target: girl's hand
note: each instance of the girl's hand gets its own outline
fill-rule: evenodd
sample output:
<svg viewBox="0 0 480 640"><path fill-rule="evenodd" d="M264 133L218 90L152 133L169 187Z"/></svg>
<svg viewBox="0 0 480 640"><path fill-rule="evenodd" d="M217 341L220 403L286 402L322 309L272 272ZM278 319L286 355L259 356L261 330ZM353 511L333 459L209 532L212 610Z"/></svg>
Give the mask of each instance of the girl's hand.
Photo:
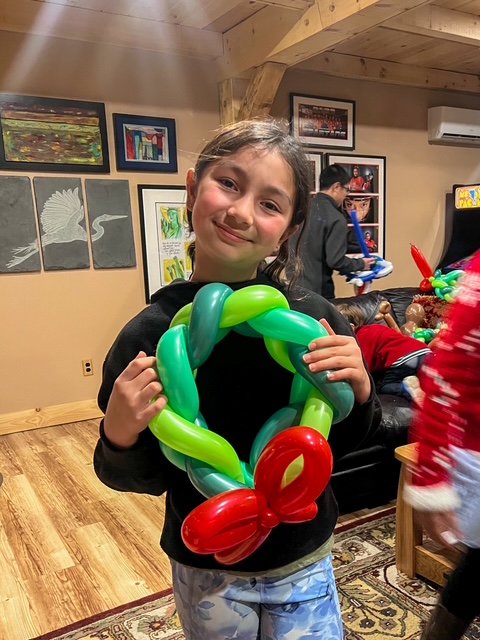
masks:
<svg viewBox="0 0 480 640"><path fill-rule="evenodd" d="M104 420L104 427L105 435L112 444L120 448L130 448L137 442L139 434L146 429L150 421L163 410L167 403L167 399L164 395L160 395L163 390L155 368L155 357L147 357L145 352L141 351L119 376L115 382L108 404Z"/></svg>
<svg viewBox="0 0 480 640"><path fill-rule="evenodd" d="M333 382L340 381L346 381L350 383L356 400L360 404L364 403L369 399L371 392L371 385L370 378L365 368L360 348L354 337L335 334L326 320L322 319L319 323L326 328L330 335L312 342L309 346L310 352L304 356L304 361L308 364L311 371L316 372L336 369L329 374L328 379Z"/></svg>

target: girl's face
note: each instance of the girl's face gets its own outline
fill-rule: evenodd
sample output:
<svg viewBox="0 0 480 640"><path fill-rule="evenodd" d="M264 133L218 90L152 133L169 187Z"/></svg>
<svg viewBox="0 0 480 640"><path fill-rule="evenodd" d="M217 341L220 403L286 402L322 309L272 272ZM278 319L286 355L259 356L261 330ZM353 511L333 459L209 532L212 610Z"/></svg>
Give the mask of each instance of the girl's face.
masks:
<svg viewBox="0 0 480 640"><path fill-rule="evenodd" d="M209 164L198 182L192 169L187 174L187 205L192 214L192 222L196 238L196 254L193 280L235 282L252 279L256 276L258 266L264 259L278 250L282 244L295 232L296 228L289 228L293 215L295 192L293 170L278 152L249 147Z"/></svg>

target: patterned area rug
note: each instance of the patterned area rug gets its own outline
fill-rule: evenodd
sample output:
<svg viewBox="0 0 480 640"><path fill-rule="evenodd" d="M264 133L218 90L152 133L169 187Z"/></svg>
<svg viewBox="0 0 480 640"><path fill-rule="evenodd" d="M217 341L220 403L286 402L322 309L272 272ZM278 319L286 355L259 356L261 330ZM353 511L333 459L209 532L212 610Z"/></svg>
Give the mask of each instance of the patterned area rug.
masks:
<svg viewBox="0 0 480 640"><path fill-rule="evenodd" d="M405 640L419 640L423 620L426 620L436 600L436 590L419 579L409 579L395 571L395 514L392 508L380 517L371 516L362 520L354 526L340 526L337 531L334 549L334 562L345 628L345 640L355 640L359 639L380 640L401 638ZM184 636L175 613L175 604L170 590L124 606L32 640L183 640ZM474 624L465 638L480 638L480 625Z"/></svg>

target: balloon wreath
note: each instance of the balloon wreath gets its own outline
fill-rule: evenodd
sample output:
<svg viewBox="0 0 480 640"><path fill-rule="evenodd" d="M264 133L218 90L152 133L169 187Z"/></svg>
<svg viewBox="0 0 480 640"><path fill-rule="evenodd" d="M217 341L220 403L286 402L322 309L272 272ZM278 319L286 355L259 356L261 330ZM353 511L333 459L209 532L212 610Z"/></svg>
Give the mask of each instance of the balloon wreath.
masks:
<svg viewBox="0 0 480 640"><path fill-rule="evenodd" d="M279 523L299 523L315 518L318 509L315 501L329 482L333 465L331 452L327 440L331 425L344 419L351 411L355 398L348 382L328 382L328 372L311 372L303 359L311 341L328 335L326 329L310 316L291 310L287 300L279 290L269 286L255 285L236 291L223 284L212 283L200 288L193 301L176 314L157 347L157 369L169 402L164 410L150 422L150 429L159 440L163 453L173 464L186 471L192 483L207 499L186 517L182 526L182 538L188 549L201 554L214 554L217 561L226 565L237 563L255 551ZM241 461L228 441L211 431L199 411L199 397L194 373L208 358L217 342L221 341L232 329L248 337L263 338L268 352L276 362L293 373L289 404L278 411L262 426L253 443L248 463Z"/></svg>
<svg viewBox="0 0 480 640"><path fill-rule="evenodd" d="M346 279L348 283L353 284L356 295L361 295L370 291L372 280L388 276L393 270L393 264L385 260L379 256L374 256L375 262L372 269L365 271L361 271L347 274ZM356 211L352 210L350 213L356 235L365 258L372 258L371 254L363 236Z"/></svg>

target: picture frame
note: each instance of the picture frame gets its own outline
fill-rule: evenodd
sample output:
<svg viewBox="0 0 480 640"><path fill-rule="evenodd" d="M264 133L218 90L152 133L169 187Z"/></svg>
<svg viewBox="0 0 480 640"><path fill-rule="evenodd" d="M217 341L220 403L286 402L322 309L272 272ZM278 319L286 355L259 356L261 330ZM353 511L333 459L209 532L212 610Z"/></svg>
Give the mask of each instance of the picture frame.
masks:
<svg viewBox="0 0 480 640"><path fill-rule="evenodd" d="M310 194L314 195L319 192L320 188L320 174L323 168L323 160L324 152L313 152L313 151L306 154L309 161L311 174L310 177L311 185Z"/></svg>
<svg viewBox="0 0 480 640"><path fill-rule="evenodd" d="M195 237L189 230L188 216L186 206L186 189L182 186L163 186L139 184L138 189L144 273L146 303L151 303L152 296L158 289L179 277L189 279L193 269L191 260L188 255L188 247Z"/></svg>
<svg viewBox="0 0 480 640"><path fill-rule="evenodd" d="M9 94L0 94L0 170L15 171L31 171L71 173L110 173L110 168L105 109L103 103Z"/></svg>
<svg viewBox="0 0 480 640"><path fill-rule="evenodd" d="M299 138L304 145L308 146L349 150L355 150L355 113L356 105L355 101L290 93L290 113L291 131L294 136Z"/></svg>
<svg viewBox="0 0 480 640"><path fill-rule="evenodd" d="M349 236L354 238L353 229L353 223L351 222L350 211L355 208L361 229L365 234L369 233L375 247L372 246L370 252L375 255L379 255L385 259L385 209L386 187L386 156L379 156L341 155L327 154L326 165L339 164L351 175L350 189L345 199L343 209L349 227L352 231ZM349 249L349 255L357 255L361 252Z"/></svg>
<svg viewBox="0 0 480 640"><path fill-rule="evenodd" d="M138 171L145 172L154 171L158 173L178 173L176 133L176 124L175 119L114 113L113 117L117 171Z"/></svg>

